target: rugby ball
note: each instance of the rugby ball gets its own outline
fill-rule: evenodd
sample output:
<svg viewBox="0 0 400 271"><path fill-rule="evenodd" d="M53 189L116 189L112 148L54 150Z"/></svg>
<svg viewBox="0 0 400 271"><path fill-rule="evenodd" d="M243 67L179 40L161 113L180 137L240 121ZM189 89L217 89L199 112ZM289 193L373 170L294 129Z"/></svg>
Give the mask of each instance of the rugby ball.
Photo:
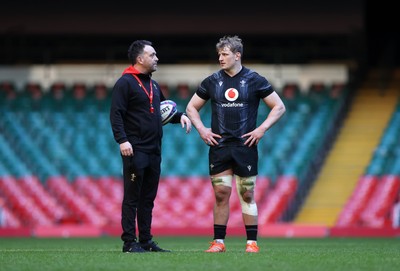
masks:
<svg viewBox="0 0 400 271"><path fill-rule="evenodd" d="M177 109L176 104L174 101L170 100L165 100L160 102L160 109L162 124L164 125L168 123L169 123L173 116L177 113Z"/></svg>

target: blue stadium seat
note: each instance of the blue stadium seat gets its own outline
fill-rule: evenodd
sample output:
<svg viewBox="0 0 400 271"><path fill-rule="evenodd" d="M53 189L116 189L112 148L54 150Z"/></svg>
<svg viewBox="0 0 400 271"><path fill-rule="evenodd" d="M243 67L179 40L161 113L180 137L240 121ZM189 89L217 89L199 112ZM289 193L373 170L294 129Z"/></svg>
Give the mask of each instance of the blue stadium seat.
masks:
<svg viewBox="0 0 400 271"><path fill-rule="evenodd" d="M9 150L4 150L4 145L0 144L0 158L7 156L7 162L0 161L0 171L18 174L22 171L33 171L42 179L52 175L64 174L69 177L87 174L94 175L121 175L121 163L117 145L113 138L108 116L111 91L103 86L90 88L86 87L86 95L83 100L78 100L73 91L61 83L53 86L42 98L40 108L25 107L25 109L7 106L8 110L2 109L0 125L4 139ZM310 166L308 161L321 147L325 134L338 110L341 99L329 99L329 94L313 93L314 97L295 91L295 96L282 119L268 131L258 145L260 158L259 173L273 179L284 173L302 174ZM187 135L178 123L164 126L162 176L178 175L185 176L208 176L208 148L202 141L195 129ZM211 106L208 102L200 113L205 125L210 128L211 116ZM384 142L390 148L399 136L398 126L393 129L392 134L388 133ZM260 102L258 124L264 121L270 110L267 106ZM180 110L184 111L187 101L180 96L170 96L182 102ZM28 96L17 96L15 104L24 104ZM288 103L291 98L283 96L284 101ZM12 167L11 162L20 165ZM390 164L393 168L395 163Z"/></svg>

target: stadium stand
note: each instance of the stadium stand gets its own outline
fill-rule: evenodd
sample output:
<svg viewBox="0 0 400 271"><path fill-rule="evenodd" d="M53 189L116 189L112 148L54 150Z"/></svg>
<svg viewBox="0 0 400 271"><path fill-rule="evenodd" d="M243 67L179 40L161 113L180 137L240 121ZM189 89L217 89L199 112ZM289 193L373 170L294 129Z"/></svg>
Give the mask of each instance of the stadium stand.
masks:
<svg viewBox="0 0 400 271"><path fill-rule="evenodd" d="M2 84L2 92L7 94L2 102L0 128L0 197L4 198L6 203L3 209L6 215L8 227L62 225L89 225L99 227L119 227L122 186L120 163L109 125L108 112L111 90L103 83L89 85L78 82L67 87L63 82L57 82L46 92L37 84L26 84L23 90L17 92L10 83ZM324 174L319 171L341 125L348 104L352 101L347 84L314 82L305 93L296 83L288 83L280 90L288 111L279 123L271 129L259 144L260 154L259 176L256 188L256 199L259 205L260 228L265 232L264 228L271 224L293 222L319 224L322 214L315 220L304 221L299 220L312 198L313 191L324 181L314 179ZM183 229L187 228L206 229L212 224L212 200L206 160L208 149L201 141L195 131L187 135L171 125L165 125L164 130L162 176L154 216L155 229L170 228ZM331 219L338 228L357 225L378 227L392 223L390 213L399 195L398 175L400 159L398 148L400 105L392 105L393 113L386 111L386 128L380 143L375 142L371 147L377 146L372 160L363 164L364 174L353 187L340 187L343 207L338 207ZM171 87L164 85L168 90L168 97L177 101L179 110L183 110L194 90L186 85ZM232 196L230 226L240 228L242 223L238 198ZM206 121L210 120L211 109L207 105L201 113ZM260 123L268 112L268 108L260 104ZM334 192L333 188L324 187L319 193ZM36 206L35 212L28 212L32 206Z"/></svg>
<svg viewBox="0 0 400 271"><path fill-rule="evenodd" d="M112 138L108 120L108 105L111 91L101 84L96 85L91 88L81 83L72 84L70 89L60 81L51 86L50 91L44 93L38 84L27 84L16 98L12 108L2 110L2 126L1 154L4 158L0 164L1 175L10 175L35 184L39 181L43 186L47 186L59 202L66 202L62 208L78 213L77 206L71 204L73 197L79 195L92 203L103 216L110 216L109 211L97 203L99 198L108 199L96 186L95 179L110 176L119 179L120 173L119 157L115 156L116 146ZM260 202L264 200L267 188L276 189L275 194L287 194L281 190L281 181L277 181L280 175L297 176L289 183L294 183L292 193L296 192L297 182L304 182L305 173L309 167L305 161L311 161L310 157L320 148L322 135L318 133L322 125L329 123L329 117L336 114L334 104L326 93L317 93L312 97L304 94L300 94L296 85L296 98L291 94L284 95L284 99L292 102L287 114L281 123L269 131L268 139L262 141L260 145L261 153L260 178L268 178L266 187L260 180ZM207 157L207 149L195 133L183 136L180 130L167 124L164 128L164 156L162 164L164 177L173 185L171 177L188 179L187 183L193 185L192 179L198 176L208 176L207 161L200 157ZM171 94L178 104L179 109L183 111L192 93L187 85L179 85ZM283 200L276 214L267 222L279 220L290 201ZM74 214L72 220L77 221L90 219L81 214ZM210 108L206 106L203 112L205 120L209 120ZM268 112L265 106L260 106L261 114L260 121ZM111 209L115 208L115 199L106 204ZM68 188L71 182L76 189L63 190ZM64 186L55 185L63 180ZM45 193L37 188L36 193ZM233 209L240 206L233 203ZM26 174L33 177L25 179ZM107 218L98 218L101 222ZM92 187L89 193L88 185Z"/></svg>
<svg viewBox="0 0 400 271"><path fill-rule="evenodd" d="M360 178L356 186L341 213L335 225L339 227L362 225L377 227L387 226L391 224L392 208L398 199L400 194L399 181L398 179L400 171L398 144L400 121L400 102L398 102L395 110L389 122L384 131L379 144L373 153L373 156L364 173Z"/></svg>
<svg viewBox="0 0 400 271"><path fill-rule="evenodd" d="M267 233L267 224L324 225L314 232L323 235L326 228L370 227L379 228L400 224L400 194L398 186L400 171L400 69L392 70L400 66L398 29L392 21L396 10L377 1L335 1L313 4L313 8L289 9L287 4L263 2L271 16L256 17L254 8L240 10L242 20L230 21L237 25L238 34L244 38L246 64L268 77L282 95L288 111L281 121L268 132L259 145L260 152L259 177L256 194L260 212L260 233ZM111 87L126 65L126 47L131 38L143 31L118 23L125 16L130 17L131 13L110 12L110 5L96 5L96 12L88 12L90 3L79 12L75 9L63 9L63 16L48 24L34 18L53 12L51 5L36 3L31 7L8 1L8 10L2 17L0 83L0 226L15 228L42 226L41 232L51 232L46 225L90 225L100 227L119 224L119 205L122 197L121 168L117 146L112 138L108 117ZM195 131L187 135L167 124L164 129L162 176L155 212L155 228L177 227L183 233L185 227L210 228L212 205L206 160L208 150ZM160 28L156 20L149 21L148 38L155 43L160 60L155 78L160 84L166 97L176 101L182 111L200 79L214 70L216 62L215 42L226 27L215 22L222 19L218 11L189 9L182 15L207 13L207 18L193 16L188 25L176 23L183 18L177 15ZM231 226L241 225L237 200L233 196ZM108 27L99 28L95 22L100 14L109 14ZM281 24L281 14L287 12L295 16ZM260 123L268 112L266 107L260 106ZM201 112L206 120L210 119L210 106ZM167 10L161 6L154 14L165 16ZM26 14L23 21L14 14ZM70 24L71 12L75 21Z"/></svg>
<svg viewBox="0 0 400 271"><path fill-rule="evenodd" d="M346 202L350 197L360 177L367 173L381 175L378 168L382 166L383 160L379 160L377 165L371 158L373 153L385 131L386 128L391 126L390 120L394 113L398 99L398 93L396 89L389 89L384 93L380 93L378 88L374 88L373 79L365 83L360 90L356 93L350 108L349 114L345 121L331 152L330 153L301 211L296 218L296 223L313 223L333 226L338 218L341 211ZM374 168L374 172L371 171L371 167ZM366 173L365 169L369 169Z"/></svg>

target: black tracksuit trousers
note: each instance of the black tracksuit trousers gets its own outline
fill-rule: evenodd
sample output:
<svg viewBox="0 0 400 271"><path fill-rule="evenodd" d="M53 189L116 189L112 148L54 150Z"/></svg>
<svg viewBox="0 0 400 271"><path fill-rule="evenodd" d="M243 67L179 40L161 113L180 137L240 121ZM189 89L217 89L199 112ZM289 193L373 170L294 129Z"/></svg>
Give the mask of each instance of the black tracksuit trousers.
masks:
<svg viewBox="0 0 400 271"><path fill-rule="evenodd" d="M122 216L121 221L123 233L122 232L121 239L125 242L130 242L137 241L144 242L152 239L151 231L152 217L152 213L154 205L154 201L156 197L160 178L161 156L160 154L150 154L139 151L135 151L133 156L122 156L123 164L124 195L122 205ZM136 232L136 222L137 220L138 232L138 236Z"/></svg>

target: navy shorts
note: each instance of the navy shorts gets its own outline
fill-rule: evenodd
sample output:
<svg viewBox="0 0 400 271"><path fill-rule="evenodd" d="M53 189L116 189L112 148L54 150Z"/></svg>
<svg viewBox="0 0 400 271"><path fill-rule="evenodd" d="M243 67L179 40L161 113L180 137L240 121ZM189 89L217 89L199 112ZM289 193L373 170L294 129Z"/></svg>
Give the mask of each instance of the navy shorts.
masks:
<svg viewBox="0 0 400 271"><path fill-rule="evenodd" d="M223 147L211 147L209 151L209 175L215 175L229 169L232 169L234 174L243 177L247 177L254 176L258 174L258 153L257 146L250 147L244 146L227 146Z"/></svg>

